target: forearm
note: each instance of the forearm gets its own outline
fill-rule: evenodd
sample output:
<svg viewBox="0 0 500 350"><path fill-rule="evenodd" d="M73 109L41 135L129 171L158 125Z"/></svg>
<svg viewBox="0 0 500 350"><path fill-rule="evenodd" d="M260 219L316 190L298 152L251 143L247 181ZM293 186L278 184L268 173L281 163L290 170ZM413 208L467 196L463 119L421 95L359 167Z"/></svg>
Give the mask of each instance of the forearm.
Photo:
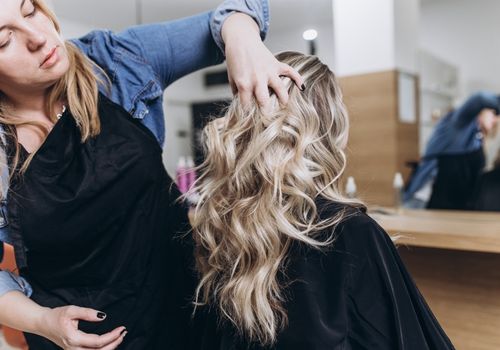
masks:
<svg viewBox="0 0 500 350"><path fill-rule="evenodd" d="M492 93L486 92L478 92L469 97L466 102L455 111L452 119L451 120L452 124L459 128L465 127L469 124L475 122L478 115L484 109L491 109L498 113L499 111L499 100L498 96Z"/></svg>
<svg viewBox="0 0 500 350"><path fill-rule="evenodd" d="M223 25L222 30L222 37L226 47L226 52L228 49L228 45L239 42L244 42L243 38L245 38L249 36L260 41L260 33L259 28L256 22L249 16L245 14L241 13L234 13L227 18Z"/></svg>
<svg viewBox="0 0 500 350"><path fill-rule="evenodd" d="M16 291L13 291L6 293L0 297L0 324L25 332L42 335L43 331L43 315L48 309L39 305L20 292Z"/></svg>

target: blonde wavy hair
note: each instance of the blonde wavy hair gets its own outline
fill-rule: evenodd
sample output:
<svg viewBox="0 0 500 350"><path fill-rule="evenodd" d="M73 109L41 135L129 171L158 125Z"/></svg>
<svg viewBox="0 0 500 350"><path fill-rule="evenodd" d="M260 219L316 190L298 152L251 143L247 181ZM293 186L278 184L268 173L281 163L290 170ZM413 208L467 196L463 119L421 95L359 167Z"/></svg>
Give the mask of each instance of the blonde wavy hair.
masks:
<svg viewBox="0 0 500 350"><path fill-rule="evenodd" d="M88 138L100 134L100 121L98 113L98 84L109 87L109 81L104 71L89 59L75 46L70 41L65 41L65 46L69 59L69 68L65 75L48 90L45 109L52 122L56 123L56 113L55 106L58 101L65 101L81 132L82 143ZM7 135L15 140L16 150L10 173L11 177L18 165L20 147L17 139L16 126L30 124L38 127L41 132L47 134L45 127L39 123L22 121L12 117L12 113L4 96L0 91L0 121L6 128ZM55 15L42 0L30 0L38 11L42 13L50 19L60 34L60 26ZM22 166L21 171L25 171L35 153L33 152ZM6 160L2 160L2 166L6 166ZM1 186L2 193L6 190L5 186ZM99 78L96 72L100 73Z"/></svg>
<svg viewBox="0 0 500 350"><path fill-rule="evenodd" d="M342 94L333 72L316 57L293 52L284 52L277 55L277 59L295 68L304 78L306 88L303 92L287 78L283 78L288 87L289 101L286 106L280 106L275 95L271 95L272 111L267 113L255 103L249 107L243 107L236 97L222 118L213 120L202 132L206 158L200 168L200 177L194 190L201 195L193 217L193 227L196 244L196 259L200 280L196 293L195 305L215 305L222 319L229 320L247 340L269 345L276 341L277 333L288 321L284 306L285 298L279 275L284 270L290 245L295 241L317 248L328 246L333 242L333 228L348 214L340 210L332 217L320 219L317 199L359 207L363 206L359 201L344 197L337 186L346 164L344 149L347 143L349 126L348 115L342 100ZM320 239L317 234L331 227L332 234L326 239Z"/></svg>

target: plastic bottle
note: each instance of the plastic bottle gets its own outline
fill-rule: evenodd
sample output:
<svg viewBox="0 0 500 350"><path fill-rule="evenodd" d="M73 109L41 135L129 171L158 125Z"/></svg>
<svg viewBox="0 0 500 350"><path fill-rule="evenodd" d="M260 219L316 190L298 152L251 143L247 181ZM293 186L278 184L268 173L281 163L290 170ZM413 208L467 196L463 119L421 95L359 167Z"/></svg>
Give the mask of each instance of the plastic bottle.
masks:
<svg viewBox="0 0 500 350"><path fill-rule="evenodd" d="M194 161L192 157L188 155L187 160L187 171L186 169L187 175L187 189L190 190L193 186L196 180L196 173Z"/></svg>
<svg viewBox="0 0 500 350"><path fill-rule="evenodd" d="M357 187L354 179L351 175L350 177L348 177L345 190L347 197L352 199L356 197Z"/></svg>
<svg viewBox="0 0 500 350"><path fill-rule="evenodd" d="M396 209L399 213L400 212L402 208L402 195L404 184L403 175L399 172L397 172L394 177L393 184L394 191L395 197L395 203Z"/></svg>
<svg viewBox="0 0 500 350"><path fill-rule="evenodd" d="M186 163L186 158L184 157L180 157L177 165L176 174L176 181L178 188L181 193L186 193L188 189L188 180Z"/></svg>

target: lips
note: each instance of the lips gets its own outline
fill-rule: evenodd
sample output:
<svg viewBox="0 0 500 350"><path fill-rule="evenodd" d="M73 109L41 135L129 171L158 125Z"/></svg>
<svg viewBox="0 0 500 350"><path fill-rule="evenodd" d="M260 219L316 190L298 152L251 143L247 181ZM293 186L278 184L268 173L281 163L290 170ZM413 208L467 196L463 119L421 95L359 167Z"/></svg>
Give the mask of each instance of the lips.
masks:
<svg viewBox="0 0 500 350"><path fill-rule="evenodd" d="M45 58L40 65L40 67L41 67L50 60L55 53L58 47L59 46L55 46L55 47L51 49L49 53L47 54Z"/></svg>

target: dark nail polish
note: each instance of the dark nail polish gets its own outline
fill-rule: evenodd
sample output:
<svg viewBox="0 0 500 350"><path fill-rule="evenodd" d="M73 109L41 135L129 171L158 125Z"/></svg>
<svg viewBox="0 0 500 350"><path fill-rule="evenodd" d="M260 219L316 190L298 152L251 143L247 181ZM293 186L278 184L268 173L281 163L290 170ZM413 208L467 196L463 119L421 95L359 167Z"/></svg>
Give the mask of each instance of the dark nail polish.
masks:
<svg viewBox="0 0 500 350"><path fill-rule="evenodd" d="M122 334L124 333L128 330L125 328L120 332L120 335L124 335Z"/></svg>
<svg viewBox="0 0 500 350"><path fill-rule="evenodd" d="M300 88L302 92L303 91L304 91L306 87L305 86L303 83Z"/></svg>
<svg viewBox="0 0 500 350"><path fill-rule="evenodd" d="M97 315L98 318L100 319L104 319L106 316L106 314L102 312L98 312Z"/></svg>

